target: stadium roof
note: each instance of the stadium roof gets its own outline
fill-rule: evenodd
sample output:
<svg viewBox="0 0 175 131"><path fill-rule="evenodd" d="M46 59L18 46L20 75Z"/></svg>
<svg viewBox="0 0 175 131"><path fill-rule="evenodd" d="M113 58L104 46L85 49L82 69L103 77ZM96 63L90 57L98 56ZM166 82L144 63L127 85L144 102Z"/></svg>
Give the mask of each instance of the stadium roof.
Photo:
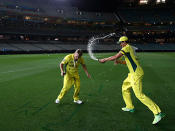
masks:
<svg viewBox="0 0 175 131"><path fill-rule="evenodd" d="M54 6L59 6L57 7L64 6L73 6L78 8L83 11L104 12L113 12L117 10L118 8L128 6L134 7L132 6L137 6L140 0L0 0L0 5L2 2L9 3L14 3L18 4L23 3L29 5L29 4L33 6L31 7L41 6L39 5L44 5L49 7ZM170 6L174 7L175 5L175 1L173 0L166 0L166 4L164 4L165 6L170 7ZM157 0L148 0L148 6L156 6L155 4Z"/></svg>
<svg viewBox="0 0 175 131"><path fill-rule="evenodd" d="M125 7L134 7L139 5L139 1L141 0L70 0L72 4L73 5L77 7L81 10L88 11L107 12L113 12L117 10L118 8ZM173 7L171 8L175 7L175 1L173 0L166 0L166 3L163 3L163 8L164 7ZM162 4L157 5L156 2L158 0L147 0L149 1L147 5L148 6L152 8L156 7L160 5L162 5Z"/></svg>

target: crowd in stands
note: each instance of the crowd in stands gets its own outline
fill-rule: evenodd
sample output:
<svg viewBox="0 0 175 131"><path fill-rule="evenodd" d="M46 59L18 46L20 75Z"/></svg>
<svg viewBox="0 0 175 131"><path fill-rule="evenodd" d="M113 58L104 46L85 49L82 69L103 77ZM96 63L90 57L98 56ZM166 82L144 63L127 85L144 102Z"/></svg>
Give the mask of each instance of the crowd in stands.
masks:
<svg viewBox="0 0 175 131"><path fill-rule="evenodd" d="M138 32L140 33L136 32L138 33L134 32L135 33L131 32L128 32L126 33L128 37L129 35L130 39L131 37L130 42L135 43L157 43L161 44L168 43L175 43L175 32L171 32L170 31L166 32Z"/></svg>

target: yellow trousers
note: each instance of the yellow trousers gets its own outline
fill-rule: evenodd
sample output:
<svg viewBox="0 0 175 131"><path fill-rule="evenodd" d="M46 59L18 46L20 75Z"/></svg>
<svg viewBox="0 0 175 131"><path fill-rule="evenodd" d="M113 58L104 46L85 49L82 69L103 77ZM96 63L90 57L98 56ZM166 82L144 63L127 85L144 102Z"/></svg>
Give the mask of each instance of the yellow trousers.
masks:
<svg viewBox="0 0 175 131"><path fill-rule="evenodd" d="M78 74L73 76L68 74L67 73L64 77L64 81L63 84L64 84L62 89L57 99L61 100L68 90L74 85L74 92L73 99L77 101L78 99L79 101L79 97L80 85L80 78Z"/></svg>
<svg viewBox="0 0 175 131"><path fill-rule="evenodd" d="M157 114L161 112L160 108L148 97L142 92L142 80L143 76L139 77L135 77L134 75L128 74L128 76L124 81L122 87L122 92L123 98L125 102L126 106L126 108L131 109L135 108L134 107L132 103L130 89L132 88L134 92L136 97L145 105L154 113L152 114Z"/></svg>

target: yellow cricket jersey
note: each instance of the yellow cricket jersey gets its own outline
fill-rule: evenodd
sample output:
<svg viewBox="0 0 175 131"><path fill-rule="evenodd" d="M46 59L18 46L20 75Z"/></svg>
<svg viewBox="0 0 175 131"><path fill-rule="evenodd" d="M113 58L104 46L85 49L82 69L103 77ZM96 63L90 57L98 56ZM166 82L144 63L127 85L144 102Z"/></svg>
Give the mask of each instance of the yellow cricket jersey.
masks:
<svg viewBox="0 0 175 131"><path fill-rule="evenodd" d="M131 45L127 44L126 46L122 48L120 52L123 54L128 68L131 74L136 75L139 77L143 75L144 74L143 70L140 65L135 54L135 51Z"/></svg>
<svg viewBox="0 0 175 131"><path fill-rule="evenodd" d="M77 75L78 73L78 68L79 64L85 64L84 61L85 60L81 57L76 61L74 61L74 54L70 54L66 56L61 63L65 65L66 67L65 66L66 72L67 73L71 75Z"/></svg>

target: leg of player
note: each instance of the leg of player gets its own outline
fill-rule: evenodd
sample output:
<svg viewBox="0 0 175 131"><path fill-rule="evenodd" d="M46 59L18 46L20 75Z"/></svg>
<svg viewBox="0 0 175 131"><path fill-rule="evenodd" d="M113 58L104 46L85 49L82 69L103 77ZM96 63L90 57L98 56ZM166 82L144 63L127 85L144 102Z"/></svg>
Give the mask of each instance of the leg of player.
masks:
<svg viewBox="0 0 175 131"><path fill-rule="evenodd" d="M74 80L75 80L74 87L74 96L73 94L74 103L80 104L84 103L80 100L79 99L80 85L80 80L79 76L76 76Z"/></svg>
<svg viewBox="0 0 175 131"><path fill-rule="evenodd" d="M126 107L123 107L122 110L125 111L134 112L134 110L135 112L134 107L132 103L131 95L130 91L131 87L131 84L129 80L130 80L130 79L129 75L124 81L122 87L122 93L124 101L125 101Z"/></svg>
<svg viewBox="0 0 175 131"><path fill-rule="evenodd" d="M142 92L142 78L139 78L133 85L133 90L137 98L152 111L154 115L154 119L152 123L153 124L157 124L165 115L161 113L161 111L158 105L155 103L148 97Z"/></svg>
<svg viewBox="0 0 175 131"><path fill-rule="evenodd" d="M60 103L60 101L66 93L72 86L73 84L73 80L74 82L73 78L70 77L66 74L64 77L64 85L60 93L55 101L55 103Z"/></svg>

